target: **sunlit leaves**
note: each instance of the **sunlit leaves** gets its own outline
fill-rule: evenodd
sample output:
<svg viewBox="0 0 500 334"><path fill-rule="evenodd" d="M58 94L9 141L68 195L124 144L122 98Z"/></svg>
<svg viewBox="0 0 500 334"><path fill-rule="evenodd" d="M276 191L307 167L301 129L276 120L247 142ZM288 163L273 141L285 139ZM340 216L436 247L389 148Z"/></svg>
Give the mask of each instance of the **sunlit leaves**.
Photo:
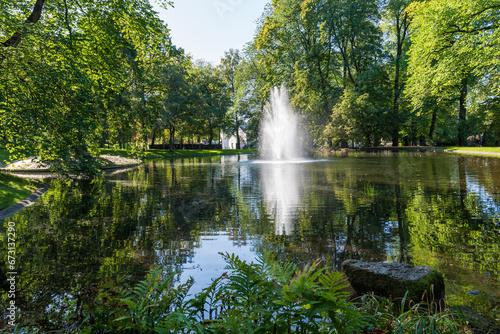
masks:
<svg viewBox="0 0 500 334"><path fill-rule="evenodd" d="M167 31L163 24L147 1L105 1L97 2L90 0L81 2L64 1L48 2L44 4L40 21L28 26L22 24L33 8L16 2L11 5L2 2L2 7L9 15L2 18L6 24L0 26L0 35L4 41L17 31L22 31L22 42L16 47L2 46L0 50L0 122L2 129L0 144L10 150L15 158L38 154L42 160L51 161L52 167L63 173L82 171L86 173L95 173L94 164L90 153L94 153L97 141L98 127L106 117L101 115L108 110L104 107L130 84L128 75L139 61L143 63L157 53L168 53L170 44Z"/></svg>
<svg viewBox="0 0 500 334"><path fill-rule="evenodd" d="M444 100L457 93L449 90L458 86L463 78L471 74L482 77L488 80L496 71L498 64L498 20L500 13L498 1L469 0L465 1L453 0L435 0L419 3L415 2L409 8L413 21L411 38L412 44L410 51L410 63L409 70L411 74L408 91L412 96L413 102L418 105L424 96L435 95Z"/></svg>
<svg viewBox="0 0 500 334"><path fill-rule="evenodd" d="M379 16L379 9L375 1L368 0L346 1L341 0L329 1L308 0L299 2L293 1L273 2L273 11L266 16L255 41L258 51L257 58L262 66L262 71L267 75L268 90L275 85L285 84L289 87L292 103L304 114L305 124L314 138L318 140L330 116L332 107L338 102L343 90L357 86L361 75L380 60L381 40L381 32L378 26Z"/></svg>

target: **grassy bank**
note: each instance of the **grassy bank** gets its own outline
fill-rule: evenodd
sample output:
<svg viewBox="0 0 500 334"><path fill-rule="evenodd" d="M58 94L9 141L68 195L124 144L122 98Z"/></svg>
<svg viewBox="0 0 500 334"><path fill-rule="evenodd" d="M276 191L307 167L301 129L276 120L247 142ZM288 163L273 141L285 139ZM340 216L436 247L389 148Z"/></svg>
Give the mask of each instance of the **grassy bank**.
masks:
<svg viewBox="0 0 500 334"><path fill-rule="evenodd" d="M24 199L34 192L34 191L41 186L38 182L29 180L12 175L8 174L4 174L0 173L0 211Z"/></svg>
<svg viewBox="0 0 500 334"><path fill-rule="evenodd" d="M0 173L0 211L24 199L30 195L33 191L39 188L39 184L33 181L7 174ZM9 152L4 149L0 149L0 167L9 161Z"/></svg>
<svg viewBox="0 0 500 334"><path fill-rule="evenodd" d="M214 150L175 150L171 152L167 150L158 150L136 151L129 150L123 149L102 149L100 154L107 155L116 155L128 158L139 158L143 159L154 158L164 158L187 157L199 156L216 155L246 154L250 154L258 151L255 149L244 149L236 150L238 149Z"/></svg>
<svg viewBox="0 0 500 334"><path fill-rule="evenodd" d="M449 147L443 147L444 150L459 151L463 151L480 152L485 154L492 153L496 153L500 154L500 147L465 147L455 146L451 146Z"/></svg>

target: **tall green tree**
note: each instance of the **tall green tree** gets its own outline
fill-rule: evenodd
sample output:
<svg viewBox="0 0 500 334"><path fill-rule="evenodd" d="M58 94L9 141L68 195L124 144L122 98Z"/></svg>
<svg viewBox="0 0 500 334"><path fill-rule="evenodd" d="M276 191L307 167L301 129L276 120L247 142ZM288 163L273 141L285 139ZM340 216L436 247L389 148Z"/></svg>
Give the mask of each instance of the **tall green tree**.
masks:
<svg viewBox="0 0 500 334"><path fill-rule="evenodd" d="M403 82L402 74L405 64L405 57L408 40L409 27L411 22L406 8L412 2L408 0L390 0L385 9L384 17L388 21L390 36L395 40L391 44L394 65L393 98L392 129L391 133L393 146L398 146L399 142L399 134L401 125L400 104Z"/></svg>
<svg viewBox="0 0 500 334"><path fill-rule="evenodd" d="M347 1L343 0L330 1L318 0L299 1L273 1L271 9L265 18L256 38L256 44L270 82L274 85L285 83L291 91L292 102L305 114L313 137L319 137L331 115L331 109L340 97L344 89L356 86L358 75L369 68L379 58L381 34L378 25L379 13L376 1L368 0Z"/></svg>
<svg viewBox="0 0 500 334"><path fill-rule="evenodd" d="M54 167L67 173L82 169L90 173L94 171L91 153L95 154L107 105L128 85L128 74L132 72L131 62L145 62L168 38L167 29L147 1L81 1L77 2L64 0L48 3L40 0L31 5L18 1L1 3L2 17L0 51L0 144L12 152L14 157L38 155L45 161L51 161Z"/></svg>
<svg viewBox="0 0 500 334"><path fill-rule="evenodd" d="M161 83L159 93L159 97L161 100L158 118L161 127L168 130L168 140L171 152L174 146L176 133L181 129L183 123L187 122L192 116L193 111L192 106L192 90L190 80L191 61L182 57L177 61L165 64L160 73L161 77L160 81Z"/></svg>
<svg viewBox="0 0 500 334"><path fill-rule="evenodd" d="M240 134L239 130L244 121L242 114L241 105L237 101L237 84L236 79L238 67L241 61L241 56L238 50L231 49L225 53L225 54L221 61L219 68L227 88L227 93L232 102L232 106L228 110L228 118L232 124L229 128L230 132L235 134L237 139L236 148L241 149L240 138Z"/></svg>
<svg viewBox="0 0 500 334"><path fill-rule="evenodd" d="M222 126L231 101L231 96L227 93L232 89L227 87L224 75L220 68L217 68L208 63L200 62L195 65L195 86L198 92L199 100L198 118L202 123L202 125L208 135L208 144L211 145L214 138L215 130Z"/></svg>
<svg viewBox="0 0 500 334"><path fill-rule="evenodd" d="M233 119L232 109L238 113L238 119L246 124L247 144L255 146L258 141L261 117L269 95L269 78L265 68L261 60L261 56L254 42L248 44L241 54L241 59L236 71L235 84L236 89L232 107L228 115L230 120Z"/></svg>
<svg viewBox="0 0 500 334"><path fill-rule="evenodd" d="M409 67L410 77L408 81L407 93L410 95L415 106L420 107L427 96L435 96L438 100L455 99L459 101L458 105L457 144L465 145L467 109L467 97L474 79L481 78L481 80L496 81L495 77L498 72L498 45L500 9L499 1L485 0L445 0L433 0L420 3L414 2L409 9L413 20L412 27ZM494 95L498 95L498 90L493 90Z"/></svg>

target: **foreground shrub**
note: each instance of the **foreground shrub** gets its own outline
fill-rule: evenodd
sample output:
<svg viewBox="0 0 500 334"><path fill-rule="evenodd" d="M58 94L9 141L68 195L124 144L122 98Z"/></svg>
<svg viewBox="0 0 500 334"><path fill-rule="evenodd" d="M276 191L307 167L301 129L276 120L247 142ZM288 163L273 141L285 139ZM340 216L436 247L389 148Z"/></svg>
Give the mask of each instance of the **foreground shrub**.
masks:
<svg viewBox="0 0 500 334"><path fill-rule="evenodd" d="M269 253L258 258L256 263L247 263L235 255L223 254L228 272L213 280L211 284L193 297L187 298L193 279L173 288L173 275L163 278L160 267L151 270L146 279L132 287L123 279L113 279L109 277L101 283L90 285L70 300L67 310L67 327L57 332L65 333L281 333L467 333L467 328L460 325L457 316L446 312L436 313L422 303L407 310L386 299L368 295L351 302L343 274L320 266L320 260L300 270L292 263L281 264ZM20 333L29 332L15 330Z"/></svg>

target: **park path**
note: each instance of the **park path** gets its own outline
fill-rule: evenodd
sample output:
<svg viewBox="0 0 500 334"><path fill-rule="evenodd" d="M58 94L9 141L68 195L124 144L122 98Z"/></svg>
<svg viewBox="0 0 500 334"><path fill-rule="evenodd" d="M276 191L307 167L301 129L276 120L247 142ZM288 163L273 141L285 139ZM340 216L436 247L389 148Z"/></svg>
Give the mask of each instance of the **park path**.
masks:
<svg viewBox="0 0 500 334"><path fill-rule="evenodd" d="M0 220L4 219L13 214L26 207L33 205L35 201L47 191L50 187L48 184L44 184L43 187L42 187L38 189L32 194L22 201L19 202L1 211L0 212Z"/></svg>
<svg viewBox="0 0 500 334"><path fill-rule="evenodd" d="M30 178L37 178L37 176L43 176L47 177L50 174L43 174L46 172L50 172L50 166L41 164L37 161L37 157L30 157L26 159L13 162L7 165L5 164L0 164L0 172L8 172L21 177ZM33 205L35 201L47 191L51 187L45 183L38 189L25 199L3 210L0 210L0 220L4 219L24 208ZM104 155L100 157L102 164L101 169L120 169L138 166L142 161L138 159L125 158L118 156ZM34 173L31 176L30 173Z"/></svg>

